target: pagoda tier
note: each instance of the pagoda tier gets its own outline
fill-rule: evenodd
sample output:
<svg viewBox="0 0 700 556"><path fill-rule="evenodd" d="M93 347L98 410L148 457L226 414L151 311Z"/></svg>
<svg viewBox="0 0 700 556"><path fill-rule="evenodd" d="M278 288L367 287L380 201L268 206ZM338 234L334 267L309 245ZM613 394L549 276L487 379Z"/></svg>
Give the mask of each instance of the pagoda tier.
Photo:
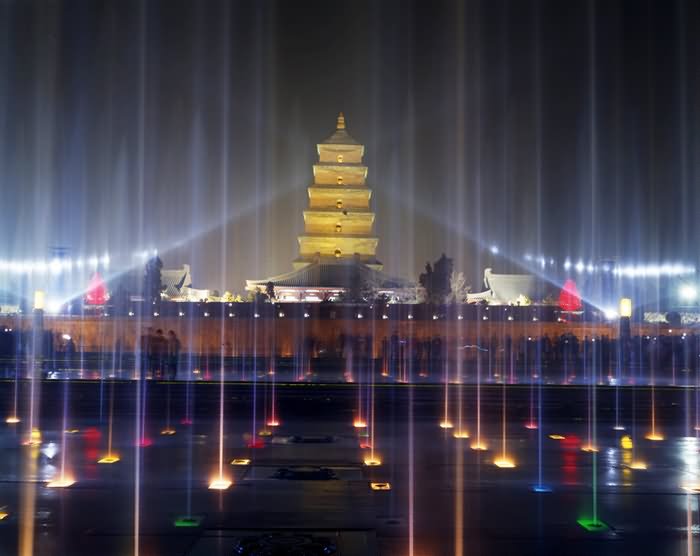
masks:
<svg viewBox="0 0 700 556"><path fill-rule="evenodd" d="M370 188L354 188L343 186L310 186L308 189L309 203L309 207L313 209L335 208L340 212L344 209L369 209L369 204L372 192Z"/></svg>

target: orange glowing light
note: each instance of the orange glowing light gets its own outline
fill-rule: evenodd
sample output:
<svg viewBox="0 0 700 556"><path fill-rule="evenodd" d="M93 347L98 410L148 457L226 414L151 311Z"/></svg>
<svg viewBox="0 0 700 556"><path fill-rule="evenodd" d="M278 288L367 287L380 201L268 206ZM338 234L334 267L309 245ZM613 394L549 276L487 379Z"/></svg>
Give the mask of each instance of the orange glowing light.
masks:
<svg viewBox="0 0 700 556"><path fill-rule="evenodd" d="M645 462L641 461L633 461L629 464L630 469L637 470L645 470L647 469L647 465Z"/></svg>
<svg viewBox="0 0 700 556"><path fill-rule="evenodd" d="M513 459L505 455L504 455L494 460L494 465L500 468L515 468L516 465Z"/></svg>
<svg viewBox="0 0 700 556"><path fill-rule="evenodd" d="M228 479L223 477L219 477L219 478L212 480L209 484L208 488L212 490L224 490L228 489L231 485L232 481Z"/></svg>
<svg viewBox="0 0 700 556"><path fill-rule="evenodd" d="M60 477L49 482L45 485L49 488L66 488L72 486L76 481L72 478L67 476L65 477Z"/></svg>
<svg viewBox="0 0 700 556"><path fill-rule="evenodd" d="M391 484L387 482L371 482L370 485L371 489L375 491L386 491L391 490Z"/></svg>
<svg viewBox="0 0 700 556"><path fill-rule="evenodd" d="M581 450L585 452L591 452L591 453L600 451L598 450L600 449L596 446L591 444L587 444L583 446L582 445Z"/></svg>
<svg viewBox="0 0 700 556"><path fill-rule="evenodd" d="M107 455L103 457L96 462L99 464L111 464L119 462L120 460L119 456L115 454L107 454Z"/></svg>
<svg viewBox="0 0 700 556"><path fill-rule="evenodd" d="M6 519L9 515L10 514L4 511L0 511L0 521Z"/></svg>
<svg viewBox="0 0 700 556"><path fill-rule="evenodd" d="M8 416L5 421L8 424L16 424L20 422L20 418L15 415L11 415L13 416Z"/></svg>
<svg viewBox="0 0 700 556"><path fill-rule="evenodd" d="M23 445L28 446L40 446L42 437L41 432L37 429L33 429L30 434L29 438L22 442Z"/></svg>
<svg viewBox="0 0 700 556"><path fill-rule="evenodd" d="M651 432L645 436L646 439L652 441L661 441L665 440L665 437L661 434L657 432Z"/></svg>
<svg viewBox="0 0 700 556"><path fill-rule="evenodd" d="M453 433L453 437L457 439L468 439L470 436L467 430L458 430Z"/></svg>
<svg viewBox="0 0 700 556"><path fill-rule="evenodd" d="M562 435L556 434L550 434L549 437L550 439L559 441L564 440L565 440L566 437Z"/></svg>
<svg viewBox="0 0 700 556"><path fill-rule="evenodd" d="M700 493L700 485L696 484L692 484L688 485L682 485L681 488L687 492L696 494Z"/></svg>
<svg viewBox="0 0 700 556"><path fill-rule="evenodd" d="M367 423L364 421L360 419L356 419L353 423L353 427L356 428L365 428L367 427Z"/></svg>
<svg viewBox="0 0 700 556"><path fill-rule="evenodd" d="M478 451L484 451L488 450L488 449L487 445L481 442L476 442L472 444L471 444L470 448L473 450Z"/></svg>
<svg viewBox="0 0 700 556"><path fill-rule="evenodd" d="M231 465L245 466L250 464L251 459L241 458L237 458L230 461Z"/></svg>
<svg viewBox="0 0 700 556"><path fill-rule="evenodd" d="M77 429L73 428L75 429L66 429L63 431L67 434L76 434L80 432L79 429Z"/></svg>
<svg viewBox="0 0 700 556"><path fill-rule="evenodd" d="M452 422L446 420L441 422L440 421L439 427L445 429L450 429L454 426Z"/></svg>
<svg viewBox="0 0 700 556"><path fill-rule="evenodd" d="M364 465L369 466L380 466L382 463L381 459L377 457L371 457L371 456L364 459Z"/></svg>
<svg viewBox="0 0 700 556"><path fill-rule="evenodd" d="M169 436L176 434L176 430L171 428L166 428L162 430L161 430L160 434L162 435Z"/></svg>
<svg viewBox="0 0 700 556"><path fill-rule="evenodd" d="M266 430L262 430L258 432L258 436L265 437L267 437L272 435L271 431Z"/></svg>
<svg viewBox="0 0 700 556"><path fill-rule="evenodd" d="M270 427L278 427L280 424L281 423L277 420L274 419L269 421L265 424Z"/></svg>

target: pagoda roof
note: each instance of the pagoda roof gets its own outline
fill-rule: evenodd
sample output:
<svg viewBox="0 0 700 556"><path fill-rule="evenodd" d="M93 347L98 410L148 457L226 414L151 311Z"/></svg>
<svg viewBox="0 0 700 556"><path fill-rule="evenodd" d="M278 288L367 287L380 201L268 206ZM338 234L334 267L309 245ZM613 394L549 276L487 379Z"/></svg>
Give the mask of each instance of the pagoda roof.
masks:
<svg viewBox="0 0 700 556"><path fill-rule="evenodd" d="M337 123L337 128L333 134L325 140L320 143L321 145L326 144L349 145L362 145L351 136L350 136L346 129L344 116L342 112L338 114Z"/></svg>
<svg viewBox="0 0 700 556"><path fill-rule="evenodd" d="M380 289L397 289L411 287L411 282L402 278L392 277L380 271L375 270L355 258L350 259L330 260L319 259L299 269L287 273L261 280L247 280L247 289L253 289L259 286L264 286L271 281L275 287L316 288L326 288L349 289L358 279L373 284Z"/></svg>

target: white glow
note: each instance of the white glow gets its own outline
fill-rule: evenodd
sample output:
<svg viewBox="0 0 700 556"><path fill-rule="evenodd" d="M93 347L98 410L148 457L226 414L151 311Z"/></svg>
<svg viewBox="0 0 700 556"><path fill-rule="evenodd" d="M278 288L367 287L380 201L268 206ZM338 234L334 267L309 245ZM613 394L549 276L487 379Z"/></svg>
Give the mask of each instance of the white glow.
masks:
<svg viewBox="0 0 700 556"><path fill-rule="evenodd" d="M697 289L694 285L690 284L685 284L680 287L679 292L680 297L685 301L691 302L697 300Z"/></svg>
<svg viewBox="0 0 700 556"><path fill-rule="evenodd" d="M497 245L492 245L490 248L491 253L495 255L499 253L499 249Z"/></svg>
<svg viewBox="0 0 700 556"><path fill-rule="evenodd" d="M619 315L617 311L613 308L608 307L603 309L604 314L606 319L608 320L612 320L617 319Z"/></svg>

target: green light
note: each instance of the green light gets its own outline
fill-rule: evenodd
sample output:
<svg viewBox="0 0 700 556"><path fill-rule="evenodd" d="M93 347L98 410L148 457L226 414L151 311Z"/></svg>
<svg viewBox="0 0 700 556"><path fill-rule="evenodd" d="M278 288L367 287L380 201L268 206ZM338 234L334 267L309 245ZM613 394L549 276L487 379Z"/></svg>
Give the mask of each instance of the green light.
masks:
<svg viewBox="0 0 700 556"><path fill-rule="evenodd" d="M590 532L604 532L609 530L609 526L603 522L599 520L592 519L586 518L582 518L577 520L578 524L585 529Z"/></svg>
<svg viewBox="0 0 700 556"><path fill-rule="evenodd" d="M202 520L202 516L178 516L172 524L176 527L200 527Z"/></svg>

